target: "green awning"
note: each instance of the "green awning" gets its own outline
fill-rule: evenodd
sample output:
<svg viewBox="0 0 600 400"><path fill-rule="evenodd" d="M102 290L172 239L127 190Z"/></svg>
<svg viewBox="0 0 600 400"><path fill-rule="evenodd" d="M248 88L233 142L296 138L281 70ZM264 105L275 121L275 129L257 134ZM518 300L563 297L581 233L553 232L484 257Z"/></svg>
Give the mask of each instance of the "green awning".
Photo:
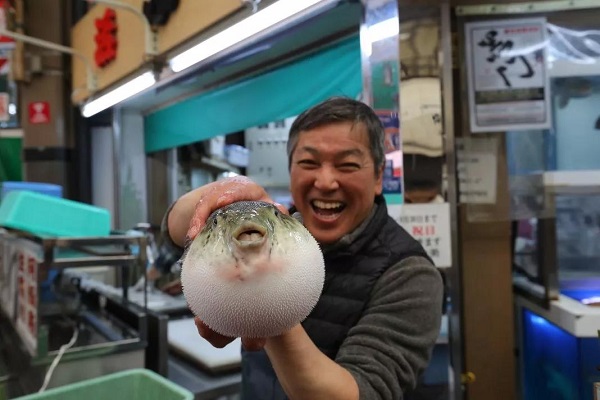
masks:
<svg viewBox="0 0 600 400"><path fill-rule="evenodd" d="M264 74L190 98L146 116L144 124L146 152L152 152L181 146L297 115L311 106L331 96L345 96L356 98L362 90L360 45L358 35L341 43Z"/></svg>

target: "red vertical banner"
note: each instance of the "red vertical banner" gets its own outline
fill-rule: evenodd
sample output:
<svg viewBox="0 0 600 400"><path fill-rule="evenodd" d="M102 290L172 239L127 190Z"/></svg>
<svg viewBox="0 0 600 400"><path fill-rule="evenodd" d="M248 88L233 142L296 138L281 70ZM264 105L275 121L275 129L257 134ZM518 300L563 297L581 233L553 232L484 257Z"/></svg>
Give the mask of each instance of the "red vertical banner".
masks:
<svg viewBox="0 0 600 400"><path fill-rule="evenodd" d="M10 4L8 0L0 0L0 29L5 30L9 30L8 22L9 10ZM0 36L0 50L9 49L14 48L15 43L13 39L6 36Z"/></svg>

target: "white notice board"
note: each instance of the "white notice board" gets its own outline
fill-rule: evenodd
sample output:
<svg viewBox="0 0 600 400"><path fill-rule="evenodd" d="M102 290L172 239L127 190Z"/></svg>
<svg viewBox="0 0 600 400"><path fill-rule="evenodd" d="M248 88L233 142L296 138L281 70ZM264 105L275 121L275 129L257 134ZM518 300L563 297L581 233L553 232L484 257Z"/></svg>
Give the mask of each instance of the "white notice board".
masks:
<svg viewBox="0 0 600 400"><path fill-rule="evenodd" d="M425 204L416 204L388 205L388 214L397 222L412 236L420 242L437 267L450 267L452 264L451 241L450 218L450 208L449 203L429 203Z"/></svg>
<svg viewBox="0 0 600 400"><path fill-rule="evenodd" d="M465 23L465 30L471 132L494 132L512 130L547 129L551 124L551 117L549 81L547 70L547 31L545 18L530 18L526 19L512 19Z"/></svg>

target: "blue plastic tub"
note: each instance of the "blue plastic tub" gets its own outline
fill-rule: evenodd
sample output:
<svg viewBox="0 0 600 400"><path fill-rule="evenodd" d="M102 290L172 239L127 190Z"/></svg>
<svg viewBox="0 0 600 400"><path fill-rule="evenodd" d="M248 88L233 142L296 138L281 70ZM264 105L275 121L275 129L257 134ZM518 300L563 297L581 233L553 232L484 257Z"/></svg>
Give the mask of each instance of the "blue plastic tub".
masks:
<svg viewBox="0 0 600 400"><path fill-rule="evenodd" d="M0 226L26 231L37 235L48 236L75 237L87 237L106 236L110 234L110 214L108 210L83 203L28 191L10 191L0 204Z"/></svg>
<svg viewBox="0 0 600 400"><path fill-rule="evenodd" d="M3 182L0 182L0 202L9 192L16 191L26 190L38 193L45 194L50 196L62 198L63 196L63 190L62 186L54 184L33 182L24 182L7 181Z"/></svg>

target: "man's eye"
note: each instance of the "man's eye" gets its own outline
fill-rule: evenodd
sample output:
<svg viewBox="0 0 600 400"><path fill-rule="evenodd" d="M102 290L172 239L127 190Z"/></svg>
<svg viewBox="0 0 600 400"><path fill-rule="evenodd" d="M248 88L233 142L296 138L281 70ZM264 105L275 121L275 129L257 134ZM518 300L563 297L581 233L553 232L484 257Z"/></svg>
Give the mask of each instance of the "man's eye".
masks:
<svg viewBox="0 0 600 400"><path fill-rule="evenodd" d="M360 169L360 165L356 163L343 163L338 166L338 169L345 172L351 172L356 171Z"/></svg>
<svg viewBox="0 0 600 400"><path fill-rule="evenodd" d="M316 161L308 159L298 160L297 164L305 168L313 168L318 166L318 164Z"/></svg>

